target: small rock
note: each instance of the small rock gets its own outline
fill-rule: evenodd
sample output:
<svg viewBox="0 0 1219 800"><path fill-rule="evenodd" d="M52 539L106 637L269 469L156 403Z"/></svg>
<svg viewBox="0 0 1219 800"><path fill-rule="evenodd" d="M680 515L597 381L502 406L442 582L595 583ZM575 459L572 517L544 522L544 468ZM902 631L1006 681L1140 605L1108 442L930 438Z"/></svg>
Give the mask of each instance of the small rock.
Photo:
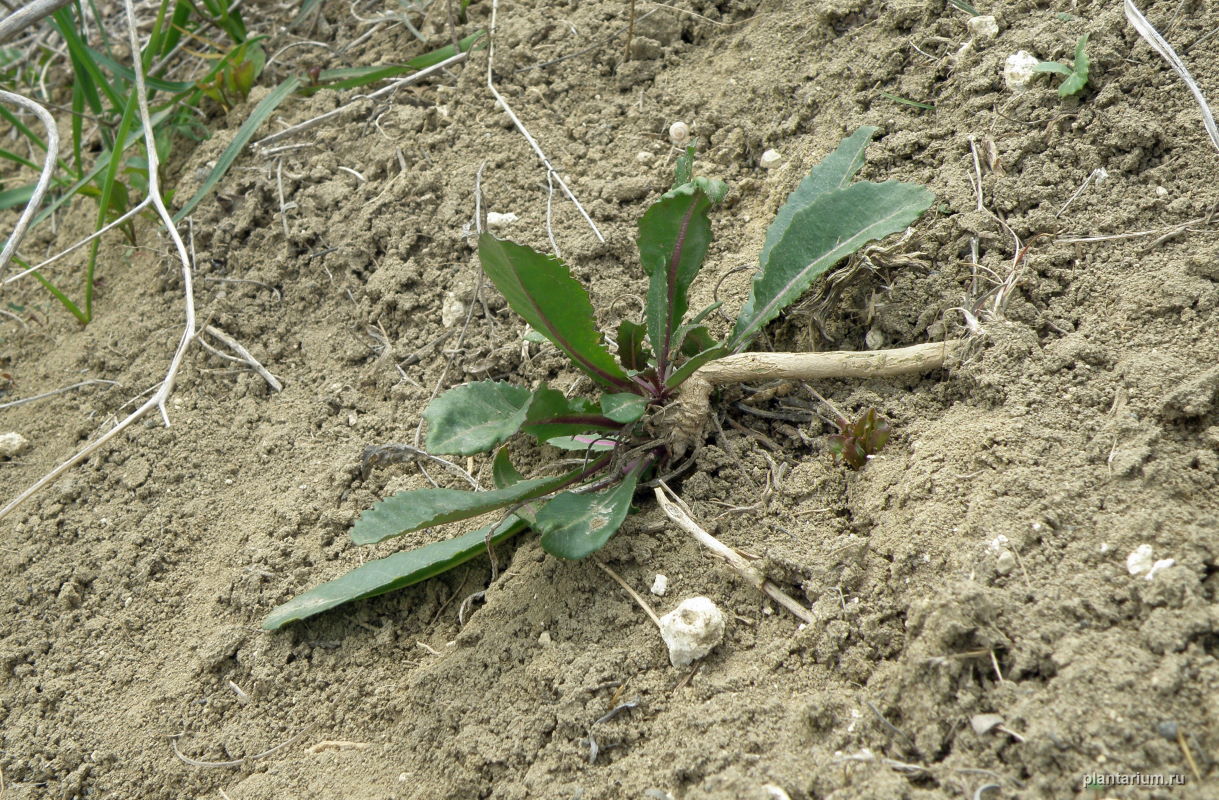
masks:
<svg viewBox="0 0 1219 800"><path fill-rule="evenodd" d="M971 17L967 22L967 27L971 36L977 39L986 40L995 38L999 32L999 26L995 17L988 15Z"/></svg>
<svg viewBox="0 0 1219 800"><path fill-rule="evenodd" d="M1003 724L1004 719L1001 715L992 713L973 715L970 720L971 725L977 736L985 735Z"/></svg>
<svg viewBox="0 0 1219 800"><path fill-rule="evenodd" d="M636 156L636 161L641 164L647 164L651 163L654 157L652 153L645 151L639 151Z"/></svg>
<svg viewBox="0 0 1219 800"><path fill-rule="evenodd" d="M650 179L646 176L628 176L607 184L603 190L603 196L618 203L627 203L642 199L652 192L652 184Z"/></svg>
<svg viewBox="0 0 1219 800"><path fill-rule="evenodd" d="M657 574L651 587L650 588L650 592L657 596L664 596L667 591L669 578L662 574Z"/></svg>
<svg viewBox="0 0 1219 800"><path fill-rule="evenodd" d="M765 169L772 169L780 165L782 161L782 157L780 153L773 149L768 149L761 156L759 162L760 166Z"/></svg>
<svg viewBox="0 0 1219 800"><path fill-rule="evenodd" d="M661 45L657 40L641 36L635 36L631 43L631 54L633 58L644 60L654 60L663 57L663 49Z"/></svg>
<svg viewBox="0 0 1219 800"><path fill-rule="evenodd" d="M1011 90L1017 92L1022 92L1027 90L1036 73L1034 69L1039 62L1037 58L1026 51L1021 50L1009 56L1006 60L1003 73L1006 86Z"/></svg>
<svg viewBox="0 0 1219 800"><path fill-rule="evenodd" d="M16 456L25 451L29 446L29 442L25 437L18 433L14 432L0 433L0 458L11 458Z"/></svg>
<svg viewBox="0 0 1219 800"><path fill-rule="evenodd" d="M493 212L488 212L487 217L487 225L491 228L500 228L517 222L519 218L515 213L509 212L505 213Z"/></svg>
<svg viewBox="0 0 1219 800"><path fill-rule="evenodd" d="M671 664L676 667L684 667L706 656L723 640L725 629L724 617L714 602L702 596L686 599L675 609L661 618L661 636L668 647Z"/></svg>
<svg viewBox="0 0 1219 800"><path fill-rule="evenodd" d="M885 346L885 338L883 332L880 331L879 328L873 327L865 335L865 343L868 348L872 350L878 350Z"/></svg>
<svg viewBox="0 0 1219 800"><path fill-rule="evenodd" d="M1148 572L1152 569L1153 561L1153 553L1152 546L1148 544L1143 544L1139 546L1127 556L1126 565L1129 573L1133 576L1137 576Z"/></svg>
<svg viewBox="0 0 1219 800"><path fill-rule="evenodd" d="M441 315L442 325L447 328L453 327L464 318L467 310L466 304L459 299L454 292L450 291L445 294L442 304Z"/></svg>
<svg viewBox="0 0 1219 800"><path fill-rule="evenodd" d="M1016 567L1016 560L1012 551L1004 549L996 558L995 566L996 572L1000 575L1007 575Z"/></svg>
<svg viewBox="0 0 1219 800"><path fill-rule="evenodd" d="M539 644L544 647L549 647L552 643L552 637L548 631L544 631L539 635L538 640Z"/></svg>

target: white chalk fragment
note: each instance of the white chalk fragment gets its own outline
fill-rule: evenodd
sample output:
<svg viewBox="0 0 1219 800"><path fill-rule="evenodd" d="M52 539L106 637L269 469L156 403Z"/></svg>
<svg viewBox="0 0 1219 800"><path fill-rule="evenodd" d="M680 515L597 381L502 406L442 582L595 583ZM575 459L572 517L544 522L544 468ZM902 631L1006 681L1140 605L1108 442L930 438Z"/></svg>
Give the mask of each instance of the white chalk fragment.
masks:
<svg viewBox="0 0 1219 800"><path fill-rule="evenodd" d="M1037 74L1034 69L1040 60L1026 51L1021 50L1009 56L1006 60L1003 73L1006 86L1011 90L1017 92L1022 92L1027 90L1033 78Z"/></svg>
<svg viewBox="0 0 1219 800"><path fill-rule="evenodd" d="M995 38L999 32L999 26L995 17L988 15L970 17L966 24L970 34L974 39L986 40Z"/></svg>
<svg viewBox="0 0 1219 800"><path fill-rule="evenodd" d="M491 228L498 228L513 224L519 220L519 216L511 212L504 213L494 212L487 212L487 225Z"/></svg>
<svg viewBox="0 0 1219 800"><path fill-rule="evenodd" d="M1145 580L1150 581L1161 571L1171 567L1175 565L1175 560L1171 558L1156 560L1145 576Z"/></svg>
<svg viewBox="0 0 1219 800"><path fill-rule="evenodd" d="M773 149L768 149L761 156L759 162L760 166L765 169L772 169L780 165L782 161L782 157L780 153Z"/></svg>
<svg viewBox="0 0 1219 800"><path fill-rule="evenodd" d="M11 458L20 454L28 448L29 442L25 437L18 433L14 432L7 432L0 435L0 458Z"/></svg>
<svg viewBox="0 0 1219 800"><path fill-rule="evenodd" d="M725 623L723 615L714 602L702 596L686 599L676 609L660 618L660 633L668 648L671 664L676 667L684 667L704 657L724 639Z"/></svg>
<svg viewBox="0 0 1219 800"><path fill-rule="evenodd" d="M1151 545L1147 544L1141 544L1127 556L1126 565L1129 573L1133 576L1138 576L1148 572L1152 569L1153 563L1153 550Z"/></svg>
<svg viewBox="0 0 1219 800"><path fill-rule="evenodd" d="M667 591L669 579L664 574L657 574L654 579L653 583L650 588L650 592L654 595L659 596L664 596Z"/></svg>
<svg viewBox="0 0 1219 800"><path fill-rule="evenodd" d="M447 328L453 327L463 320L467 310L466 304L459 299L454 292L450 291L446 293L442 302L441 315L442 325Z"/></svg>

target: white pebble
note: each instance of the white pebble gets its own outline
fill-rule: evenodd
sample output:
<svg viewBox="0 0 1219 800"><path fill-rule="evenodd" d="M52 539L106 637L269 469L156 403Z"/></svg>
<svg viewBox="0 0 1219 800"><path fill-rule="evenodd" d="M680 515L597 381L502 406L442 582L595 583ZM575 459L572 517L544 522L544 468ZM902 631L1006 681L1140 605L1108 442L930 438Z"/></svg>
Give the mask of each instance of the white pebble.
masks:
<svg viewBox="0 0 1219 800"><path fill-rule="evenodd" d="M652 153L645 151L639 151L636 156L636 162L643 164L650 164L654 157Z"/></svg>
<svg viewBox="0 0 1219 800"><path fill-rule="evenodd" d="M966 23L971 36L978 39L993 39L999 34L999 26L995 17L988 15L971 17Z"/></svg>
<svg viewBox="0 0 1219 800"><path fill-rule="evenodd" d="M519 218L515 213L510 212L506 213L488 212L487 217L487 226L493 228L503 227L517 222Z"/></svg>
<svg viewBox="0 0 1219 800"><path fill-rule="evenodd" d="M881 348L885 345L885 338L883 333L877 328L873 326L865 335L865 344L871 350L877 350Z"/></svg>
<svg viewBox="0 0 1219 800"><path fill-rule="evenodd" d="M1175 560L1171 558L1156 560L1145 576L1145 580L1150 581L1161 571L1175 565Z"/></svg>
<svg viewBox="0 0 1219 800"><path fill-rule="evenodd" d="M679 147L683 147L690 140L690 131L689 126L684 122L678 121L671 124L669 128L669 137L673 144Z"/></svg>
<svg viewBox="0 0 1219 800"><path fill-rule="evenodd" d="M723 615L714 602L705 597L694 597L684 601L673 611L661 617L660 626L661 636L668 647L671 664L676 667L684 667L704 657L724 639L725 623Z"/></svg>
<svg viewBox="0 0 1219 800"><path fill-rule="evenodd" d="M442 303L441 316L442 325L447 328L455 326L459 321L463 320L467 310L466 304L459 299L454 292L450 291L446 293Z"/></svg>
<svg viewBox="0 0 1219 800"><path fill-rule="evenodd" d="M1127 556L1126 565L1129 573L1133 576L1137 576L1150 571L1153 565L1153 553L1152 546L1148 544L1143 544L1139 546Z"/></svg>
<svg viewBox="0 0 1219 800"><path fill-rule="evenodd" d="M1032 79L1037 74L1034 69L1039 62L1037 58L1026 51L1021 50L1009 56L1006 60L1004 67L1004 78L1007 88L1016 92L1022 92L1027 90Z"/></svg>
<svg viewBox="0 0 1219 800"><path fill-rule="evenodd" d="M773 149L767 149L762 155L759 162L761 167L765 169L772 169L778 166L781 162L782 158L779 152Z"/></svg>
<svg viewBox="0 0 1219 800"><path fill-rule="evenodd" d="M11 458L23 452L29 446L29 442L25 437L18 433L14 432L0 433L0 458Z"/></svg>
<svg viewBox="0 0 1219 800"><path fill-rule="evenodd" d="M653 583L650 588L650 592L654 595L659 596L664 596L667 591L669 579L664 574L657 574L654 579Z"/></svg>
<svg viewBox="0 0 1219 800"><path fill-rule="evenodd" d="M997 556L995 564L996 572L1001 575L1007 575L1013 570L1016 564L1016 560L1014 554L1009 550L1004 550Z"/></svg>

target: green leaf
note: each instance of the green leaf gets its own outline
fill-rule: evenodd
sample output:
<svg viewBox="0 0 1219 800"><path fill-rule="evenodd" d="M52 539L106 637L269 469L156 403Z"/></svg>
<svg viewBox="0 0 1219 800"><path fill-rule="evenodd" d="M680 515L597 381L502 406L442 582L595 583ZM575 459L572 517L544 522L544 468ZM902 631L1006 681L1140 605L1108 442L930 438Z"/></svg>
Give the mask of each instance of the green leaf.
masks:
<svg viewBox="0 0 1219 800"><path fill-rule="evenodd" d="M643 416L648 404L648 398L628 393L602 395L600 402L601 409L603 414L610 419L620 423L628 423L635 422Z"/></svg>
<svg viewBox="0 0 1219 800"><path fill-rule="evenodd" d="M545 442L555 437L571 435L594 431L616 431L622 426L601 414L595 404L582 398L568 399L560 392L543 386L533 392L533 399L528 408L525 422L521 428L522 432L532 435L540 442Z"/></svg>
<svg viewBox="0 0 1219 800"><path fill-rule="evenodd" d="M625 369L632 372L640 372L647 368L651 357L651 353L645 344L646 326L623 319L617 330L616 340L619 360Z"/></svg>
<svg viewBox="0 0 1219 800"><path fill-rule="evenodd" d="M701 267L711 240L711 227L707 212L714 201L712 197L722 197L726 187L722 182L698 178L666 193L648 209L640 220L638 241L641 263L650 279L646 305L646 314L648 335L657 360L657 369L664 375L673 349L673 330L681 324L688 307L688 289Z"/></svg>
<svg viewBox="0 0 1219 800"><path fill-rule="evenodd" d="M563 450L585 452L608 452L616 447L618 443L603 439L595 435L561 436L549 439L546 444Z"/></svg>
<svg viewBox="0 0 1219 800"><path fill-rule="evenodd" d="M1065 64L1058 62L1040 62L1032 68L1036 72L1051 72L1068 76L1073 76L1073 70Z"/></svg>
<svg viewBox="0 0 1219 800"><path fill-rule="evenodd" d="M673 188L679 187L689 182L693 179L693 166L696 149L695 143L690 143L685 150L676 160Z"/></svg>
<svg viewBox="0 0 1219 800"><path fill-rule="evenodd" d="M724 345L718 345L688 359L666 380L665 385L670 388L675 388L679 386L693 374L698 368L711 361L727 355L729 351Z"/></svg>
<svg viewBox="0 0 1219 800"><path fill-rule="evenodd" d="M518 472L511 462L508 451L506 447L498 450L493 460L492 467L492 475L495 486L500 489L512 486L523 480L523 476Z"/></svg>
<svg viewBox="0 0 1219 800"><path fill-rule="evenodd" d="M675 341L682 355L692 357L702 352L713 348L719 344L711 335L706 326L689 324L680 327L675 335Z"/></svg>
<svg viewBox="0 0 1219 800"><path fill-rule="evenodd" d="M533 527L540 532L543 549L552 555L568 559L581 559L602 548L620 527L628 513L638 480L644 466L640 465L626 475L616 487L605 491L581 493L565 492L558 495L543 507L538 513Z"/></svg>
<svg viewBox="0 0 1219 800"><path fill-rule="evenodd" d="M434 488L404 491L383 500L361 514L351 532L351 538L358 545L374 544L396 536L433 526L475 517L497 509L543 496L559 488L581 474L577 471L562 476L521 481L506 488L479 492Z"/></svg>
<svg viewBox="0 0 1219 800"><path fill-rule="evenodd" d="M228 171L258 129L271 115L282 101L296 90L300 84L300 79L292 77L282 83L261 100L235 134L233 139L222 153L198 190L173 217L174 222L179 222L184 218L205 198Z"/></svg>
<svg viewBox="0 0 1219 800"><path fill-rule="evenodd" d="M450 389L429 404L423 415L428 424L427 449L434 453L468 455L488 451L503 442L518 431L525 420L533 395L529 390L503 382L482 381L467 384Z"/></svg>
<svg viewBox="0 0 1219 800"><path fill-rule="evenodd" d="M861 182L826 193L797 212L753 281L750 297L742 309L727 346L732 353L740 351L758 331L804 291L816 277L866 243L903 230L930 206L934 195L922 186L889 181L884 183Z"/></svg>
<svg viewBox="0 0 1219 800"><path fill-rule="evenodd" d="M515 312L567 354L572 361L601 385L621 391L633 391L634 387L602 342L595 325L592 305L587 294L562 261L524 246L483 233L479 239L479 255L484 270Z"/></svg>
<svg viewBox="0 0 1219 800"><path fill-rule="evenodd" d="M489 531L492 544L499 544L528 527L525 521L513 516L494 525L475 530L461 536L368 562L338 578L310 589L274 609L261 624L265 630L275 630L291 622L307 618L347 603L406 587L443 573L486 552L486 542Z"/></svg>
<svg viewBox="0 0 1219 800"><path fill-rule="evenodd" d="M759 261L764 272L771 252L790 226L795 214L828 192L848 186L864 164L864 152L878 129L871 126L864 126L842 141L837 148L814 167L808 176L803 179L776 214L767 231Z"/></svg>

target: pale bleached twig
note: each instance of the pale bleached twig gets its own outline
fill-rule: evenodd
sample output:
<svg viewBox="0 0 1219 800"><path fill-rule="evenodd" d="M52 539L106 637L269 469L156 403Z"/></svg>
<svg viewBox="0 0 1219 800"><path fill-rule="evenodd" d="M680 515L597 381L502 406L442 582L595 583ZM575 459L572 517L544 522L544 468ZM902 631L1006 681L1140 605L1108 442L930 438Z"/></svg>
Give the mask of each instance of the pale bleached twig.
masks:
<svg viewBox="0 0 1219 800"><path fill-rule="evenodd" d="M662 510L673 522L688 532L701 544L723 559L744 579L804 622L810 624L816 621L810 610L788 595L768 579L742 556L706 531L694 521L682 502L663 481L653 491ZM672 498L666 497L666 491Z"/></svg>
<svg viewBox="0 0 1219 800"><path fill-rule="evenodd" d="M4 273L10 260L23 239L49 185L58 155L59 135L55 121L48 111L36 102L20 95L0 89L0 99L23 107L33 112L39 119L47 130L47 146L45 162L34 191L0 254L0 277Z"/></svg>
<svg viewBox="0 0 1219 800"><path fill-rule="evenodd" d="M1219 150L1219 129L1209 106L1199 86L1184 63L1169 44L1150 23L1131 0L1125 0L1124 6L1127 19L1141 36L1148 42L1150 46L1166 60L1182 79L1200 107L1204 126L1214 146Z"/></svg>
<svg viewBox="0 0 1219 800"><path fill-rule="evenodd" d="M662 626L659 618L655 612L643 597L636 592L626 581L611 568L598 559L594 559L594 563L605 572L625 590L628 594L641 608L658 628Z"/></svg>
<svg viewBox="0 0 1219 800"><path fill-rule="evenodd" d="M259 753L239 759L227 761L202 761L185 756L177 746L177 740L182 734L169 737L173 751L180 760L189 765L200 767L238 767L273 754L291 745L300 739L314 727L311 723L289 739L277 745Z"/></svg>
<svg viewBox="0 0 1219 800"><path fill-rule="evenodd" d="M4 279L1 285L6 285L45 267L103 235L110 230L122 224L145 209L152 201L151 197L146 197L122 215L88 236L83 238L64 250L23 271Z"/></svg>
<svg viewBox="0 0 1219 800"><path fill-rule="evenodd" d="M152 397L123 420L38 480L0 510L0 520L69 469L82 461L154 408L158 410L166 427L170 424L165 405L174 387L177 374L186 351L195 336L195 314L191 262L184 242L176 227L160 193L159 176L159 159L155 146L155 138L150 116L135 14L132 0L124 0L134 70L137 97L148 169L148 194L176 248L182 267L185 314L183 331L164 378Z"/></svg>
<svg viewBox="0 0 1219 800"><path fill-rule="evenodd" d="M369 94L359 95L340 107L270 135L254 143L253 147L261 149L272 143L308 130L344 113L361 103L379 98L391 93L404 86L422 79L468 58L469 51L463 51L445 60L407 76Z"/></svg>
<svg viewBox="0 0 1219 800"><path fill-rule="evenodd" d="M0 44L7 41L25 29L45 17L70 4L73 0L35 0L0 20Z"/></svg>
<svg viewBox="0 0 1219 800"><path fill-rule="evenodd" d="M0 403L0 410L15 407L51 397L63 393L82 387L95 384L101 384L118 385L118 382L109 380L99 379L90 379L44 393L4 403Z"/></svg>
<svg viewBox="0 0 1219 800"><path fill-rule="evenodd" d="M265 380L273 392L280 392L283 388L282 383L277 379L251 354L238 342L226 333L212 325L207 325L202 329L205 333L221 341L238 355L241 361L247 364Z"/></svg>
<svg viewBox="0 0 1219 800"><path fill-rule="evenodd" d="M494 85L493 70L498 0L493 0L491 23L491 39L488 51L487 74L487 86L500 108L505 112L546 168L549 175L553 175L555 180L574 205L601 242L605 242L605 239L589 215L542 150L537 142Z"/></svg>

